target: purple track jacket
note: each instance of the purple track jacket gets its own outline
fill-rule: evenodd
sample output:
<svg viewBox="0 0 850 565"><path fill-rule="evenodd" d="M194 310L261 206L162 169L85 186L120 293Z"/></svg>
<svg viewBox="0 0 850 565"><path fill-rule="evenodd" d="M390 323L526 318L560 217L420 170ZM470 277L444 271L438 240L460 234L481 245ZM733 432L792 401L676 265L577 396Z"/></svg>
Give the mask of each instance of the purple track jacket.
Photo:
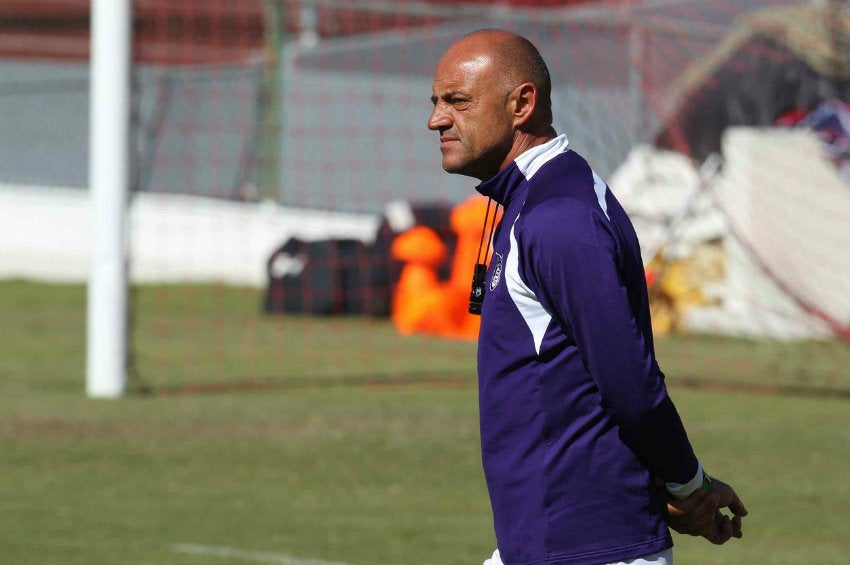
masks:
<svg viewBox="0 0 850 565"><path fill-rule="evenodd" d="M505 565L592 565L644 556L673 546L664 518L664 499L653 486L654 476L673 483L689 483L700 468L676 409L668 397L662 373L655 359L646 285L637 237L628 217L606 185L562 135L519 156L516 161L476 188L504 206L504 215L494 235L493 252L487 273L478 355L482 459L493 512L498 547Z"/></svg>

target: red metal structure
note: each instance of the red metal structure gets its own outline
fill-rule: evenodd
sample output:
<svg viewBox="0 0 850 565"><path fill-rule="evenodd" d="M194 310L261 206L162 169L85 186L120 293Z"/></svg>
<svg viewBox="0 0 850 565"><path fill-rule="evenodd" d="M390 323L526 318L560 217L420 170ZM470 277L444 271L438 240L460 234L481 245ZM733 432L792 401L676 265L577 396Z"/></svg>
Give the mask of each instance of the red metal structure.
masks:
<svg viewBox="0 0 850 565"><path fill-rule="evenodd" d="M304 23L297 13L307 6L314 10L315 31L320 38L347 36L387 29L407 28L443 22L446 18L444 8L458 3L454 0L439 0L364 2L325 0L310 3L293 1L243 0L236 2L224 0L134 0L134 40L135 60L140 63L217 63L242 61L264 47L264 35L269 17L279 17L284 24L283 33L299 34ZM52 60L83 60L88 59L90 0L0 0L0 57ZM481 7L489 4L502 9L552 8L578 4L599 3L599 0L468 0L463 3ZM621 3L625 0L609 0L608 4Z"/></svg>

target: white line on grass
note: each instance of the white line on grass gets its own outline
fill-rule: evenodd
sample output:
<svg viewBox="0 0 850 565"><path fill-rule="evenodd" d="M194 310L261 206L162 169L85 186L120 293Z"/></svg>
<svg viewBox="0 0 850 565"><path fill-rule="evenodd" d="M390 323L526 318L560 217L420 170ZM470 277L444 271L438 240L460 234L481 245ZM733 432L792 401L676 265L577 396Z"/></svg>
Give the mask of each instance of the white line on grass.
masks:
<svg viewBox="0 0 850 565"><path fill-rule="evenodd" d="M278 565L349 565L345 563L327 561L315 559L304 559L282 554L242 549L223 546L214 546L184 543L176 545L172 548L174 552L196 555L237 559L259 563L268 563Z"/></svg>

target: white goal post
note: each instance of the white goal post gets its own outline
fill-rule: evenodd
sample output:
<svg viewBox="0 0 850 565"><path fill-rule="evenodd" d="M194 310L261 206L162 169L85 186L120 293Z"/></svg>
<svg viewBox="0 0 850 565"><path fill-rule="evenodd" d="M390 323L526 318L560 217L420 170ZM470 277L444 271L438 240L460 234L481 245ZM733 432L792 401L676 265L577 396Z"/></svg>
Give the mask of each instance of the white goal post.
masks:
<svg viewBox="0 0 850 565"><path fill-rule="evenodd" d="M86 390L89 397L116 398L124 394L126 386L128 329L127 299L128 295L127 217L130 171L129 159L131 34L131 0L91 0L91 48L89 172L94 241L91 270L88 285Z"/></svg>

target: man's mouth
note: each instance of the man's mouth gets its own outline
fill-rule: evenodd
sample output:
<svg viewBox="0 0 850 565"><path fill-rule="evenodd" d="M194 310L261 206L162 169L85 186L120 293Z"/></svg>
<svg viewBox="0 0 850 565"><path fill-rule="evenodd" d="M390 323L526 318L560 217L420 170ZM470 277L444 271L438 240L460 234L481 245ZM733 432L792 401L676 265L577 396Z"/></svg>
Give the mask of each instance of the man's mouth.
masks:
<svg viewBox="0 0 850 565"><path fill-rule="evenodd" d="M451 145L452 143L460 141L458 139L453 137L447 136L441 136L440 139L440 149L444 149Z"/></svg>

